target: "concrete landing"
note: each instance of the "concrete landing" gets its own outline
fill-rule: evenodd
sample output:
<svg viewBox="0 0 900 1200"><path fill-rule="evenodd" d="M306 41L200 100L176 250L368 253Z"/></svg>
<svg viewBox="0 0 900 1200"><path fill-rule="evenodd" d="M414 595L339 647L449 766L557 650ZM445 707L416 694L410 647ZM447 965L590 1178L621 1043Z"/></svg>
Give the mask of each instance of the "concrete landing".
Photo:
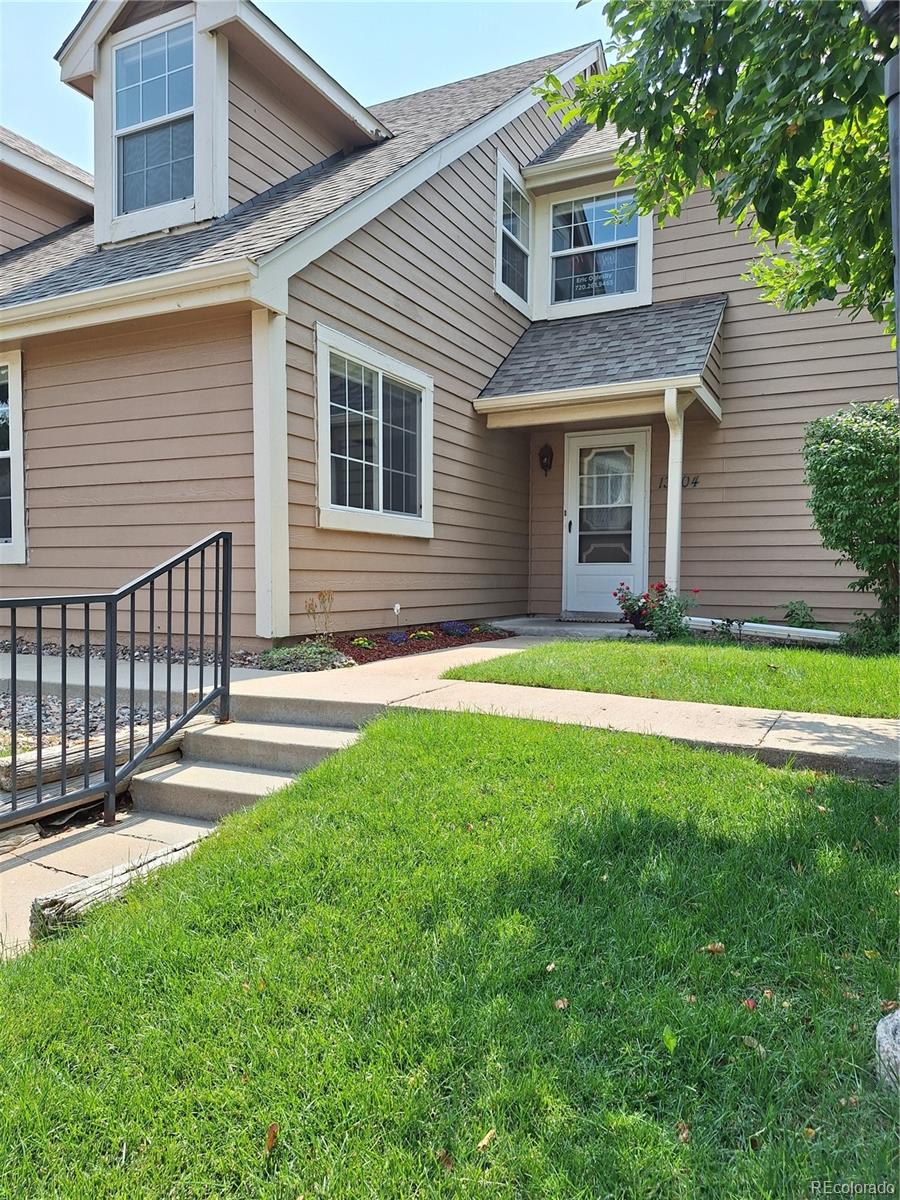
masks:
<svg viewBox="0 0 900 1200"><path fill-rule="evenodd" d="M212 827L213 822L148 812L126 812L118 814L115 826L108 828L98 825L84 826L43 838L32 835L30 826L5 831L3 844L12 848L0 849L0 957L10 957L28 948L29 940L29 918L32 901L78 880L142 858L165 847L204 837Z"/></svg>

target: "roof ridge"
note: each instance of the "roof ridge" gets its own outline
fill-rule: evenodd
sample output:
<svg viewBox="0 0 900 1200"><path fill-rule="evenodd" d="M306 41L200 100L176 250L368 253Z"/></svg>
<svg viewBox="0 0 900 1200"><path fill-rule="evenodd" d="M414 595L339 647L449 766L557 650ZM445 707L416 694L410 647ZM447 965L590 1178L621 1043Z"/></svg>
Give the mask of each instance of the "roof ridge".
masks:
<svg viewBox="0 0 900 1200"><path fill-rule="evenodd" d="M448 81L431 87L389 98L369 106L371 112L376 112L380 108L400 102L414 99L491 76L495 77L505 72L520 69L533 63L537 64L549 59L558 59L562 64L593 46L602 44L600 39L594 39L579 46L545 54L478 73L474 75Z"/></svg>

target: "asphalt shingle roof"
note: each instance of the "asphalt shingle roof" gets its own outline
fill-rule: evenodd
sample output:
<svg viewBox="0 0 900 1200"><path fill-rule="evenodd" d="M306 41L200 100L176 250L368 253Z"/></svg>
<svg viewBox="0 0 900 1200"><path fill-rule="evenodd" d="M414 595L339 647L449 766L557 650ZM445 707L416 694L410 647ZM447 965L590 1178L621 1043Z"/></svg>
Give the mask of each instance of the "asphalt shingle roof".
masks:
<svg viewBox="0 0 900 1200"><path fill-rule="evenodd" d="M694 299L658 303L628 310L535 322L524 332L481 393L482 398L534 393L699 374L704 368L728 297L717 294Z"/></svg>
<svg viewBox="0 0 900 1200"><path fill-rule="evenodd" d="M91 174L62 158L54 154L12 130L0 125L0 143L60 172L73 180L91 187L93 186L93 178Z"/></svg>
<svg viewBox="0 0 900 1200"><path fill-rule="evenodd" d="M621 141L614 126L610 125L599 128L579 120L572 123L562 135L528 165L533 166L575 160L585 155L596 154L617 149Z"/></svg>
<svg viewBox="0 0 900 1200"><path fill-rule="evenodd" d="M376 145L333 158L288 179L203 227L168 237L96 250L91 225L72 226L0 257L0 308L155 275L181 268L200 267L244 257L259 258L403 168L448 137L486 115L587 48L579 47L370 107L371 111L392 130L393 137Z"/></svg>

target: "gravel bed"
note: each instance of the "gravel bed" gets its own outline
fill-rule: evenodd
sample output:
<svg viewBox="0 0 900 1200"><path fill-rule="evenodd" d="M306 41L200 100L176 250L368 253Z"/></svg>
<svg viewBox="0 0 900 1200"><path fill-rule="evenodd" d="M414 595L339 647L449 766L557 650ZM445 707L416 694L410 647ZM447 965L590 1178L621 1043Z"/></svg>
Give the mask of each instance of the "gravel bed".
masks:
<svg viewBox="0 0 900 1200"><path fill-rule="evenodd" d="M19 695L16 704L18 752L23 752L35 747L37 729L38 705L35 696ZM44 746L55 745L61 741L63 713L60 697L45 694L40 708L42 723L42 740ZM65 719L68 742L73 744L82 739L85 727L85 705L82 699L74 698L67 701ZM102 699L88 703L87 719L89 736L93 737L103 733L105 726L105 707ZM8 741L11 728L12 700L10 693L0 693L0 753L4 753L2 746ZM116 728L125 729L130 725L131 709L127 705L116 708ZM150 712L148 707L136 706L134 710L134 722L136 726L148 724ZM163 726L165 722L165 711L157 708L154 712L154 721ZM178 715L178 710L173 710L173 716Z"/></svg>
<svg viewBox="0 0 900 1200"><path fill-rule="evenodd" d="M247 650L233 650L230 663L234 667L260 668L260 653ZM32 655L37 654L37 644L24 638L16 638L16 653ZM42 655L48 657L60 657L61 649L59 643L45 640L42 644ZM83 642L69 644L66 649L66 658L84 659ZM171 658L172 664L182 664L184 660L184 646L173 640ZM135 661L148 662L151 658L149 646L136 644L134 651ZM157 642L154 646L153 661L163 663L167 661L166 647ZM105 650L102 644L97 643L90 646L90 658L98 660L105 660ZM120 643L117 647L117 659L128 660L131 656L130 644ZM188 647L188 663L199 666L200 656L198 648ZM0 654L10 653L12 647L9 639L1 639L0 644ZM213 664L213 652L211 648L204 650L204 662Z"/></svg>

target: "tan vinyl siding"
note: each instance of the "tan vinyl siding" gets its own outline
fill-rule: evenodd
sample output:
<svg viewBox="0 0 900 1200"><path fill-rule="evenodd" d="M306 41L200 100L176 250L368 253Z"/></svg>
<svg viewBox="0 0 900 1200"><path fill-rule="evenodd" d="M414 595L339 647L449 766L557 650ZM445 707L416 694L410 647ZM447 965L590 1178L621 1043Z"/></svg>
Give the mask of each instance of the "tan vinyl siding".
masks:
<svg viewBox="0 0 900 1200"><path fill-rule="evenodd" d="M0 253L14 249L74 222L88 214L90 210L84 203L60 193L5 166L0 163Z"/></svg>
<svg viewBox="0 0 900 1200"><path fill-rule="evenodd" d="M496 148L517 163L527 162L549 144L558 129L535 107L493 138L452 165L292 280L288 328L289 448L292 632L306 631L305 598L320 588L335 589L336 628L393 625L393 604L401 603L403 623L457 617L486 617L523 611L527 596L528 496L528 433L487 430L471 403L526 326L526 319L493 292ZM317 319L434 376L435 393L434 476L435 536L429 540L321 529L316 526L314 328Z"/></svg>
<svg viewBox="0 0 900 1200"><path fill-rule="evenodd" d="M210 309L195 317L177 314L91 330L50 335L27 342L23 354L28 565L0 567L0 595L30 595L112 590L219 528L234 532L234 633L240 639L254 634L252 405L249 313Z"/></svg>
<svg viewBox="0 0 900 1200"><path fill-rule="evenodd" d="M229 56L229 201L231 206L240 204L300 171L321 161L342 148L333 137L303 119L286 100L284 96L261 71L232 49Z"/></svg>
<svg viewBox="0 0 900 1200"><path fill-rule="evenodd" d="M751 250L746 235L718 225L708 198L699 195L690 201L681 216L654 235L654 302L725 291L730 296L708 377L718 377L724 419L719 427L695 404L687 414L683 474L700 482L683 490L682 587L701 589L699 615L744 617L758 614L780 619L787 599L805 598L823 625L842 625L853 619L853 609L869 606L868 598L846 591L853 569L835 566L835 553L823 549L808 511L801 452L805 427L811 420L854 401L871 401L896 392L895 366L888 339L869 317L852 321L828 303L804 313L785 313L763 302L752 284L741 279ZM533 477L530 611L558 612L561 594L562 548L562 454L557 455L550 486ZM668 436L664 420L652 421L650 549L650 578L662 577L665 539L665 494L659 480L666 471ZM534 431L532 445L549 439L556 449L563 434Z"/></svg>

